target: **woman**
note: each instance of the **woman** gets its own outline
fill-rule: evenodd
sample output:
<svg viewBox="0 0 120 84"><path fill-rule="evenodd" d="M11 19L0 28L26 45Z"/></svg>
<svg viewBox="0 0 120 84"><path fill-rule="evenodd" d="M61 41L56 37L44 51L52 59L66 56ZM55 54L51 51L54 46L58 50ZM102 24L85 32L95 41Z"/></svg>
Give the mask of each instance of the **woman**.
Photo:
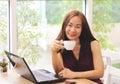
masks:
<svg viewBox="0 0 120 84"><path fill-rule="evenodd" d="M103 84L102 83L100 79L102 76L103 78L104 70L104 66L100 49L100 47L99 43L92 34L89 27L88 23L85 16L80 12L76 10L72 10L74 11L69 12L64 19L62 26L62 28L56 40L54 41L51 49L52 53L52 57L53 67L56 73L61 77L71 79L77 78L79 79L83 78L88 79L95 82L99 84ZM75 45L74 49L69 51L65 49L64 48L63 41L65 40L72 40L76 41L76 45Z"/></svg>

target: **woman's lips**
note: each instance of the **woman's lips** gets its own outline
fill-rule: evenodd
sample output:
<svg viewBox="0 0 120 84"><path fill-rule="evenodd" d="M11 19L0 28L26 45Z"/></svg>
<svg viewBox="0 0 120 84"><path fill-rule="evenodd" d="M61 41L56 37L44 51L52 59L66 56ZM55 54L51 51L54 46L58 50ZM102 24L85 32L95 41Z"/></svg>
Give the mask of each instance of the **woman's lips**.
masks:
<svg viewBox="0 0 120 84"><path fill-rule="evenodd" d="M70 37L75 37L77 35L75 34L69 34Z"/></svg>

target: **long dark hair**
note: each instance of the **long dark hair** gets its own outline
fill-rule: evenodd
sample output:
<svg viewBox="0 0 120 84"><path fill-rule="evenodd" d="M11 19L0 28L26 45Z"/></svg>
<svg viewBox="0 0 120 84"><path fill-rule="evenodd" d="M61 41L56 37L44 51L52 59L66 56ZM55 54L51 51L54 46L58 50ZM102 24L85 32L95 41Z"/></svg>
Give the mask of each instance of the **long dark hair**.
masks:
<svg viewBox="0 0 120 84"><path fill-rule="evenodd" d="M69 12L65 17L63 21L61 30L57 38L59 40L63 39L64 40L68 40L67 35L66 37L65 29L71 18L75 16L79 16L82 21L82 31L80 37L79 36L80 42L89 42L93 40L95 40L95 38L92 34L90 30L90 28L86 19L86 18L83 13L76 10L72 10L74 11Z"/></svg>

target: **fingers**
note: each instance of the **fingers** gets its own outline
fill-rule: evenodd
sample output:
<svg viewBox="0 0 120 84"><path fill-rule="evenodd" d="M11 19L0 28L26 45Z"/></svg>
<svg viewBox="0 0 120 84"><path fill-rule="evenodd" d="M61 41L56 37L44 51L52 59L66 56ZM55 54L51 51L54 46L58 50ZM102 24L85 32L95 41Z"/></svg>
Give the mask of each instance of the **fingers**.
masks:
<svg viewBox="0 0 120 84"><path fill-rule="evenodd" d="M58 73L58 76L62 78L64 78L65 74L65 70L64 69Z"/></svg>
<svg viewBox="0 0 120 84"><path fill-rule="evenodd" d="M59 40L55 40L55 43L59 45L63 45L63 40L57 41Z"/></svg>
<svg viewBox="0 0 120 84"><path fill-rule="evenodd" d="M64 78L74 78L73 75L72 71L69 69L64 67L64 69L59 72L58 75L59 77Z"/></svg>
<svg viewBox="0 0 120 84"><path fill-rule="evenodd" d="M63 40L57 41L59 40L55 40L53 43L52 48L52 50L57 52L62 49L64 49L63 42Z"/></svg>
<svg viewBox="0 0 120 84"><path fill-rule="evenodd" d="M64 73L58 73L58 75L60 78L64 78Z"/></svg>
<svg viewBox="0 0 120 84"><path fill-rule="evenodd" d="M62 74L57 75L61 78L63 78L65 76Z"/></svg>

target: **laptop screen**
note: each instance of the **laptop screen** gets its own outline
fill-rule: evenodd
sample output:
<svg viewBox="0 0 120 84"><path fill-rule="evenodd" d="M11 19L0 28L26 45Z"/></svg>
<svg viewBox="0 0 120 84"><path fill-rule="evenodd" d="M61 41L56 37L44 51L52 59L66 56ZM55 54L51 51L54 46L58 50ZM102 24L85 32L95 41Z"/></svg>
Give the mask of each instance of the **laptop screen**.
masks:
<svg viewBox="0 0 120 84"><path fill-rule="evenodd" d="M6 54L11 63L18 74L27 79L33 82L36 82L36 80L31 71L26 62L24 58L16 55L9 52L5 51Z"/></svg>

